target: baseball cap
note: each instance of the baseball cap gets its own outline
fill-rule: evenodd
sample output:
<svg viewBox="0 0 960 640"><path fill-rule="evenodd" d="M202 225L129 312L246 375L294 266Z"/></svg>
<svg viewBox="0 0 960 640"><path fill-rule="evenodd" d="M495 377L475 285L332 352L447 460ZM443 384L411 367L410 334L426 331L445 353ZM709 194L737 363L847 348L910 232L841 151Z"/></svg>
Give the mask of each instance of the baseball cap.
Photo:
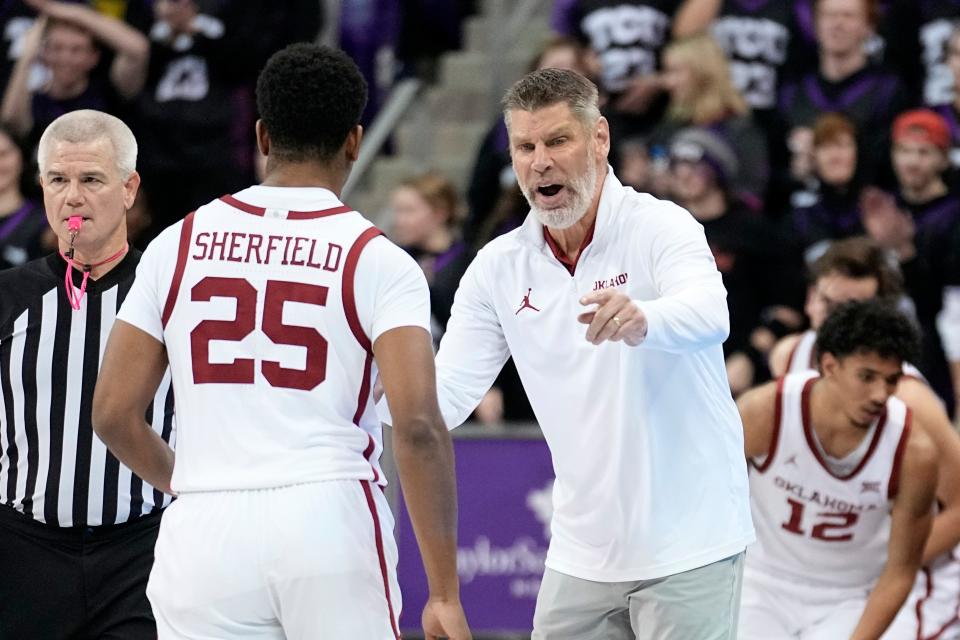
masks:
<svg viewBox="0 0 960 640"><path fill-rule="evenodd" d="M726 184L735 179L739 170L739 164L736 156L731 147L724 138L707 129L699 128L686 128L677 133L674 137L670 146L670 160L697 163L704 163L710 166L717 175L718 182Z"/></svg>
<svg viewBox="0 0 960 640"><path fill-rule="evenodd" d="M951 144L951 134L946 120L935 112L927 109L919 109L906 112L897 117L893 123L892 136L894 142L908 141L929 143L943 150L948 150Z"/></svg>

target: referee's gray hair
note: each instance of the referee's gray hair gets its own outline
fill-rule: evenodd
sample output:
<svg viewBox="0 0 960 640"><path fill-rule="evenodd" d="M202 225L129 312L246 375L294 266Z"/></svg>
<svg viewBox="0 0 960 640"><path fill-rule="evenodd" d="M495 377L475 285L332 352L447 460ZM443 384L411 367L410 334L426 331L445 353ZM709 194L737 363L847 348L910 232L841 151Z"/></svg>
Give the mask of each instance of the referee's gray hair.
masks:
<svg viewBox="0 0 960 640"><path fill-rule="evenodd" d="M578 120L587 128L592 127L599 119L598 90L595 84L579 73L569 70L546 68L529 73L514 84L506 93L501 103L506 126L510 130L512 110L534 111L561 103L566 103Z"/></svg>
<svg viewBox="0 0 960 640"><path fill-rule="evenodd" d="M100 111L86 109L69 112L57 118L44 130L38 145L38 163L41 175L45 172L51 148L56 142L79 143L87 143L105 139L110 142L113 148L117 167L124 180L135 171L138 149L136 139L128 126L118 118Z"/></svg>

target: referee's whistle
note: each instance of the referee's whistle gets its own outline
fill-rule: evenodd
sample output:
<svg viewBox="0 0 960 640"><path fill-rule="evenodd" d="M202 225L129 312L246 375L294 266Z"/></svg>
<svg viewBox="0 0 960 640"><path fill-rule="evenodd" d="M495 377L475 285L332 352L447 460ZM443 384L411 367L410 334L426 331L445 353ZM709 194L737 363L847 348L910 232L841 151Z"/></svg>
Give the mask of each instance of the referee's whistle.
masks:
<svg viewBox="0 0 960 640"><path fill-rule="evenodd" d="M82 224L82 216L70 216L68 219L68 228L70 232L76 233L80 231Z"/></svg>

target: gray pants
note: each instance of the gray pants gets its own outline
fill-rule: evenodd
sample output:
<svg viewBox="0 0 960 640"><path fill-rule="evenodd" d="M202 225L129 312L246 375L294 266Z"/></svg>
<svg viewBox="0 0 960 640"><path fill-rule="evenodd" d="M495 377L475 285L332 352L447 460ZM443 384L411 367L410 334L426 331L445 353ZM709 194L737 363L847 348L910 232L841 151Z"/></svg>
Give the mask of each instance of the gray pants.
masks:
<svg viewBox="0 0 960 640"><path fill-rule="evenodd" d="M532 640L736 640L743 567L743 553L700 568L658 579L608 583L588 581L559 573L550 569L546 570L537 599Z"/></svg>

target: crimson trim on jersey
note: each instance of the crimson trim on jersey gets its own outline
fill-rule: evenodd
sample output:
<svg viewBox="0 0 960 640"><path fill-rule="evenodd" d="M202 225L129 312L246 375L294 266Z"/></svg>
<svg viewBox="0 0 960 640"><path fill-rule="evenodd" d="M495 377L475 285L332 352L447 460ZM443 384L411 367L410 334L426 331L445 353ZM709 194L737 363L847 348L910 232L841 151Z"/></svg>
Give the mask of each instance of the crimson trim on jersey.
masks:
<svg viewBox="0 0 960 640"><path fill-rule="evenodd" d="M353 211L352 208L346 205L339 206L317 211L288 211L286 220L296 220L313 219L330 216ZM235 208L248 213L259 216L264 216L267 208L251 205L241 201L229 194L220 197L221 201Z"/></svg>
<svg viewBox="0 0 960 640"><path fill-rule="evenodd" d="M933 593L933 579L931 570L925 566L920 568L925 578L926 588L924 595L916 601L914 608L917 624L917 631L916 640L923 640L923 607L926 601L930 599Z"/></svg>
<svg viewBox="0 0 960 640"><path fill-rule="evenodd" d="M910 409L906 407L903 430L895 452L890 477L888 484L888 498L893 499L896 495L899 487L900 471L902 460L909 436L912 420L912 413Z"/></svg>
<svg viewBox="0 0 960 640"><path fill-rule="evenodd" d="M354 283L357 266L361 254L365 246L374 238L381 235L381 231L375 227L370 227L357 238L349 250L345 261L343 275L342 297L344 309L350 329L360 344L368 353L372 352L372 345L370 339L364 332L357 313Z"/></svg>
<svg viewBox="0 0 960 640"><path fill-rule="evenodd" d="M759 465L754 465L756 469L759 473L764 473L770 466L774 459L778 446L781 428L783 396L783 392L786 376L782 376L777 382L775 399L773 425L769 450L763 463Z"/></svg>
<svg viewBox="0 0 960 640"><path fill-rule="evenodd" d="M177 259L175 270L165 303L161 319L164 330L174 309L183 277L191 239L195 212L191 212L184 219L181 229Z"/></svg>
<svg viewBox="0 0 960 640"><path fill-rule="evenodd" d="M918 623L918 633L917 640L937 640L960 620L960 600L959 600L953 617L942 625L938 631L932 636L921 636L922 632L922 604L932 596L935 586L932 572L924 566L923 571L927 574L928 582L928 590L922 602L918 601L916 610ZM955 552L951 552L951 562L958 562Z"/></svg>
<svg viewBox="0 0 960 640"><path fill-rule="evenodd" d="M926 590L924 596L917 601L914 608L917 622L917 631L916 640L938 640L953 626L960 620L960 602L953 617L942 625L933 635L928 636L923 634L923 608L927 601L931 599L935 590L935 583L932 571L927 567L921 567L926 583ZM957 561L954 557L952 561Z"/></svg>
<svg viewBox="0 0 960 640"><path fill-rule="evenodd" d="M348 251L344 266L342 285L342 298L345 316L352 333L366 353L363 376L358 394L357 405L353 420L354 424L359 427L361 419L370 399L371 376L373 359L371 339L364 333L356 307L355 286L355 275L361 253L367 244L374 238L382 234L376 227L370 227L358 237ZM373 482L379 482L379 475L371 459L375 446L372 436L368 433L368 445L362 455L370 462L373 472Z"/></svg>
<svg viewBox="0 0 960 640"><path fill-rule="evenodd" d="M368 441L367 446L362 453L363 457L370 463L373 474L372 482L380 484L380 476L378 471L371 461L371 457L375 449L376 443L371 434L367 433ZM359 418L355 418L355 424L359 425Z"/></svg>
<svg viewBox="0 0 960 640"><path fill-rule="evenodd" d="M926 580L926 591L923 597L918 600L915 606L915 611L917 622L917 640L938 640L953 626L960 620L960 602L959 602L954 616L946 622L932 635L927 636L923 634L923 608L927 601L932 598L935 588L935 583L932 571L927 567L921 568ZM957 562L956 557L951 557L952 561Z"/></svg>
<svg viewBox="0 0 960 640"><path fill-rule="evenodd" d="M803 339L803 334L801 334L800 337L794 345L789 355L784 374L791 373L794 360L800 344Z"/></svg>
<svg viewBox="0 0 960 640"><path fill-rule="evenodd" d="M396 640L400 640L401 637L399 633L391 599L389 580L384 551L382 534L376 506L372 493L369 482L361 481L361 484L371 516L373 521L377 553L392 630Z"/></svg>
<svg viewBox="0 0 960 640"><path fill-rule="evenodd" d="M834 478L844 481L849 480L858 474L866 465L879 444L887 419L886 409L879 419L874 431L873 438L865 455L855 469L845 476L834 473L822 456L814 440L815 436L810 415L810 395L813 385L819 378L813 377L804 384L801 397L801 414L805 438L812 453L823 469Z"/></svg>

